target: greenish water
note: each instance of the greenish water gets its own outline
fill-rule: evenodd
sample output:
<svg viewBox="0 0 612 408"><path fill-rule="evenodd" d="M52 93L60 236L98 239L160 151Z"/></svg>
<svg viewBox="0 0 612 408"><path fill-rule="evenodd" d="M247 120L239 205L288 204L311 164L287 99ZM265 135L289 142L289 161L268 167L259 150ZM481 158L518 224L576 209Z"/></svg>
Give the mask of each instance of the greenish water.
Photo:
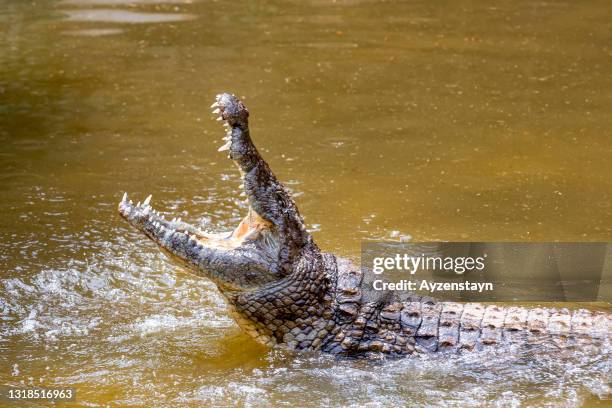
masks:
<svg viewBox="0 0 612 408"><path fill-rule="evenodd" d="M156 208L207 228L229 229L244 215L235 167L217 150L223 132L208 110L215 94L227 90L243 97L250 111L253 138L277 175L289 186L321 248L358 260L360 241L412 236L414 240L537 241L612 241L612 55L611 4L607 1L562 2L282 1L76 0L27 2L0 0L0 383L77 387L77 406L327 405L362 406L558 406L605 405L610 393L610 357L562 356L528 352L416 358L379 365L262 348L238 330L212 284L187 275L168 263L155 248L118 218L115 205L125 191L142 198L153 192Z"/></svg>

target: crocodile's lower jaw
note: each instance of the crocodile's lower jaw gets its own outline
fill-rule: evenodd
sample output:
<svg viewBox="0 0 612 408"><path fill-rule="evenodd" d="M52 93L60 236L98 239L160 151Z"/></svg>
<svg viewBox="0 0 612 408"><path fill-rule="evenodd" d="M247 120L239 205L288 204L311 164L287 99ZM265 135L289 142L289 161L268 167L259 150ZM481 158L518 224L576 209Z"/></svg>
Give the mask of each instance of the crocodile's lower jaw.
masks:
<svg viewBox="0 0 612 408"><path fill-rule="evenodd" d="M172 251L177 242L184 242L193 247L195 255L201 255L204 247L230 250L239 247L247 239L258 233L262 233L265 228L259 223L250 224L246 221L241 222L234 231L216 234L203 231L196 227L183 221L179 218L168 220L151 206L151 195L142 203L134 204L125 193L118 209L121 216L133 226L139 229L164 249Z"/></svg>
<svg viewBox="0 0 612 408"><path fill-rule="evenodd" d="M193 248L189 253L191 258L196 262L202 256L204 247L213 247L221 249L231 249L239 245L238 241L230 236L214 236L207 234L193 226L176 218L168 220L150 205L151 195L142 203L134 204L125 193L118 207L120 215L133 226L141 231L162 248L172 253L179 252L174 248ZM182 255L178 253L174 255Z"/></svg>

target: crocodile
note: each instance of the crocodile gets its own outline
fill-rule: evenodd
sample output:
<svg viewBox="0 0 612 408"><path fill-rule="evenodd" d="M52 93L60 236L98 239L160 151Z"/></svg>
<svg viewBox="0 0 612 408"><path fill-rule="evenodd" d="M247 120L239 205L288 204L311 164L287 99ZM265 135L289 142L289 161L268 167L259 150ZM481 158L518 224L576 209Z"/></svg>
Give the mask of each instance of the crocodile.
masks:
<svg viewBox="0 0 612 408"><path fill-rule="evenodd" d="M363 296L363 271L350 261L320 250L306 226L290 193L275 176L256 148L250 136L248 121L249 113L243 102L232 94L218 94L211 108L226 128L225 143L219 150L228 152L240 171L248 208L247 214L233 231L214 234L176 218L167 219L151 206L151 196L136 204L125 193L118 207L121 216L155 243L172 260L191 272L214 282L227 301L229 312L241 328L259 342L269 346L282 345L294 350L318 350L342 356L371 358L437 352L458 352L464 350L480 350L509 343L548 343L558 346L609 345L611 313L582 309L506 306L495 304L444 302L414 294L401 301L385 298L371 302Z"/></svg>

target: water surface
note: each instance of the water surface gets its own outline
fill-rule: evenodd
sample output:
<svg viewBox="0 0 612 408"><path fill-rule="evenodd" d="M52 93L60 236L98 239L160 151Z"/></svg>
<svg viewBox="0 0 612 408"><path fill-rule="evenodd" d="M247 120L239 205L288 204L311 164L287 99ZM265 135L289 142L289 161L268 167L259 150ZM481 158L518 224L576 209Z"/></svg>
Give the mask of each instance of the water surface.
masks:
<svg viewBox="0 0 612 408"><path fill-rule="evenodd" d="M490 355L432 356L378 364L337 360L316 354L293 354L261 347L237 329L213 285L169 265L155 247L119 219L114 208L125 190L141 199L153 192L156 208L207 228L231 229L246 210L237 193L240 181L233 165L217 150L223 129L211 118L208 108L217 92L230 91L244 97L251 114L252 137L278 176L290 187L320 247L358 261L360 241L412 236L414 240L539 241L612 241L612 37L609 2L489 2L261 1L257 2L76 0L27 2L3 0L0 9L0 383L77 387L80 406L306 405L389 406L597 406L610 392L610 354L559 354L544 350L515 350Z"/></svg>

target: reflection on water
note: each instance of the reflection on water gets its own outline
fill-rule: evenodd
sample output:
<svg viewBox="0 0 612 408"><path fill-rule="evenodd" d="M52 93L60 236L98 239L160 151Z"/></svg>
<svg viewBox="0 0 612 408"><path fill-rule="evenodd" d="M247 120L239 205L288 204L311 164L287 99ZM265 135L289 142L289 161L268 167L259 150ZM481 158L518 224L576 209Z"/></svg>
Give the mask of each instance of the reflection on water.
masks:
<svg viewBox="0 0 612 408"><path fill-rule="evenodd" d="M123 6L131 6L139 4L190 4L198 0L61 0L57 3L60 5L67 5L90 6L103 5L108 6L112 5Z"/></svg>
<svg viewBox="0 0 612 408"><path fill-rule="evenodd" d="M611 88L612 53L607 2L555 3L512 2L433 5L428 2L247 2L159 1L78 0L4 3L0 8L0 262L0 383L77 386L79 406L200 406L204 403L264 406L284 403L322 405L572 406L587 405L610 393L610 352L592 355L588 350L564 356L548 350L520 349L492 355L429 356L377 364L266 350L238 331L213 285L167 265L157 249L120 221L114 210L124 190L142 197L153 192L158 208L204 227L224 230L236 224L245 210L236 190L240 182L232 164L216 151L223 133L208 113L212 95L227 90L244 96L251 112L253 137L281 179L286 180L318 242L326 249L357 259L361 239L469 240L610 241L612 236L611 100L604 91Z"/></svg>
<svg viewBox="0 0 612 408"><path fill-rule="evenodd" d="M119 34L123 32L123 29L113 28L107 28L105 29L91 29L69 30L63 31L62 34L78 36L101 36Z"/></svg>
<svg viewBox="0 0 612 408"><path fill-rule="evenodd" d="M64 11L68 16L68 20L72 21L93 22L129 23L145 23L168 22L181 21L193 19L195 16L187 14L153 13L137 12L120 10L106 9L94 9L90 10L68 10Z"/></svg>

